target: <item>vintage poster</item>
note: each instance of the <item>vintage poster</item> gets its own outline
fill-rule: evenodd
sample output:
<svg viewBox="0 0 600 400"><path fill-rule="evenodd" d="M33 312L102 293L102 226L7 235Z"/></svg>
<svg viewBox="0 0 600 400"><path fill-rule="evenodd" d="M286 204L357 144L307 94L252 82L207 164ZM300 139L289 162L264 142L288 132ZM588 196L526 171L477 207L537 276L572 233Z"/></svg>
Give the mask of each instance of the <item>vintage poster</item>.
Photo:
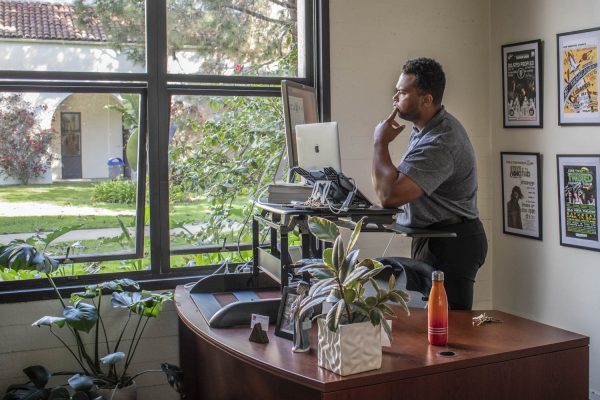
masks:
<svg viewBox="0 0 600 400"><path fill-rule="evenodd" d="M559 36L559 79L560 123L596 123L600 122L598 95L598 46L600 41L597 33L591 32L586 32L575 34L565 34Z"/></svg>
<svg viewBox="0 0 600 400"><path fill-rule="evenodd" d="M540 40L502 46L503 62L503 89L504 127L541 127L541 89L539 80L541 67L540 62Z"/></svg>
<svg viewBox="0 0 600 400"><path fill-rule="evenodd" d="M529 237L542 240L541 222L540 153L501 153L502 171L503 215L503 233Z"/></svg>
<svg viewBox="0 0 600 400"><path fill-rule="evenodd" d="M598 238L597 186L600 160L591 156L579 157L573 156L569 157L559 156L559 176L561 203L560 211L561 227L561 243L578 247L600 249Z"/></svg>

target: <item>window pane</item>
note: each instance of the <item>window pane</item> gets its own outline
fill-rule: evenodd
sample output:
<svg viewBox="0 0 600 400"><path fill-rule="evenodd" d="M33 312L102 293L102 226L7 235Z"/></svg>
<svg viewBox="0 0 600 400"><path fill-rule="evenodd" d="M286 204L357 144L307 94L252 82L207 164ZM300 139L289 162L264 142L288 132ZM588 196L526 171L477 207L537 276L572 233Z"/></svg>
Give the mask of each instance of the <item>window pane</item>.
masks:
<svg viewBox="0 0 600 400"><path fill-rule="evenodd" d="M60 257L96 254L100 257L107 254L135 252L137 187L137 130L139 118L139 95L118 93L5 93L0 93L0 243L5 245L15 239L30 240L39 248L54 256ZM112 272L131 269L129 264L118 261L104 261L93 266L94 272ZM60 274L87 273L89 264L82 264L74 268L63 268ZM65 233L54 239L53 232Z"/></svg>
<svg viewBox="0 0 600 400"><path fill-rule="evenodd" d="M280 98L244 97L175 96L172 100L170 143L169 148L170 172L170 209L171 249L183 246L230 245L251 241L251 234L248 223L252 205L251 200L257 197L273 179L277 165L284 152L285 140ZM212 264L218 263L222 257L230 257L233 261L248 260L252 254L241 255L234 253L221 256L177 256L172 259L172 266Z"/></svg>
<svg viewBox="0 0 600 400"><path fill-rule="evenodd" d="M6 1L0 2L0 70L99 72L145 72L145 2L141 0L93 0L51 1L34 2Z"/></svg>
<svg viewBox="0 0 600 400"><path fill-rule="evenodd" d="M194 0L190 1L168 0L168 73L219 75L275 76L306 77L306 62L304 58L306 43L304 30L305 12L304 1L240 0Z"/></svg>

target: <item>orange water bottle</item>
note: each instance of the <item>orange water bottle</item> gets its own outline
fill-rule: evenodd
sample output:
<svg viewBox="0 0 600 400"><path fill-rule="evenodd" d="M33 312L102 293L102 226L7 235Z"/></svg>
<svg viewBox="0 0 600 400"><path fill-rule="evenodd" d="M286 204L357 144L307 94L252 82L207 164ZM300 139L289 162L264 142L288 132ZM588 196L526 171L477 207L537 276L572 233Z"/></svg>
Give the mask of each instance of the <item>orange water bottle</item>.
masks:
<svg viewBox="0 0 600 400"><path fill-rule="evenodd" d="M429 297L428 304L428 340L431 345L442 346L448 344L448 302L446 292L444 286L444 272L437 270L432 273L432 286Z"/></svg>

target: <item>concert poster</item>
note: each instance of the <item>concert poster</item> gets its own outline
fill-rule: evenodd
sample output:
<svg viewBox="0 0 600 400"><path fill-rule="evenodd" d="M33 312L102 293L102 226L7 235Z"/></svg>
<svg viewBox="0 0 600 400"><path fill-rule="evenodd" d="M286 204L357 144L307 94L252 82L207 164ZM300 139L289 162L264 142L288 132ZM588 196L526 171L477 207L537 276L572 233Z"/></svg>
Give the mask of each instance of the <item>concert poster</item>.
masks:
<svg viewBox="0 0 600 400"><path fill-rule="evenodd" d="M516 153L502 152L501 157L503 208L503 233L542 240L541 164L541 155L537 153Z"/></svg>
<svg viewBox="0 0 600 400"><path fill-rule="evenodd" d="M502 46L503 74L503 98L504 128L523 127L542 127L542 90L540 78L542 68L540 55L541 51L541 40L512 44Z"/></svg>
<svg viewBox="0 0 600 400"><path fill-rule="evenodd" d="M561 234L561 245L591 249L600 251L600 245L598 231L598 211L597 206L598 186L598 175L600 171L600 156L567 156L557 155L559 179L559 191Z"/></svg>
<svg viewBox="0 0 600 400"><path fill-rule="evenodd" d="M558 43L559 97L559 124L564 125L574 124L587 125L593 125L600 124L600 116L598 94L598 68L600 37L600 29L595 29L561 34L557 36Z"/></svg>

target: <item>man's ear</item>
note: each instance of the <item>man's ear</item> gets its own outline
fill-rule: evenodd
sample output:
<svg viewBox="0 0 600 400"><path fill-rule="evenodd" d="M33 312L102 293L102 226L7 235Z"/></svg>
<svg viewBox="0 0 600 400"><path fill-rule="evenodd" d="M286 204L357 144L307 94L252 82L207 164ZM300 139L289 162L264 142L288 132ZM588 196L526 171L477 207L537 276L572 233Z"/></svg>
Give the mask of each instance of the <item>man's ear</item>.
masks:
<svg viewBox="0 0 600 400"><path fill-rule="evenodd" d="M423 104L429 106L433 105L433 96L430 94L425 94L427 95L423 96Z"/></svg>

